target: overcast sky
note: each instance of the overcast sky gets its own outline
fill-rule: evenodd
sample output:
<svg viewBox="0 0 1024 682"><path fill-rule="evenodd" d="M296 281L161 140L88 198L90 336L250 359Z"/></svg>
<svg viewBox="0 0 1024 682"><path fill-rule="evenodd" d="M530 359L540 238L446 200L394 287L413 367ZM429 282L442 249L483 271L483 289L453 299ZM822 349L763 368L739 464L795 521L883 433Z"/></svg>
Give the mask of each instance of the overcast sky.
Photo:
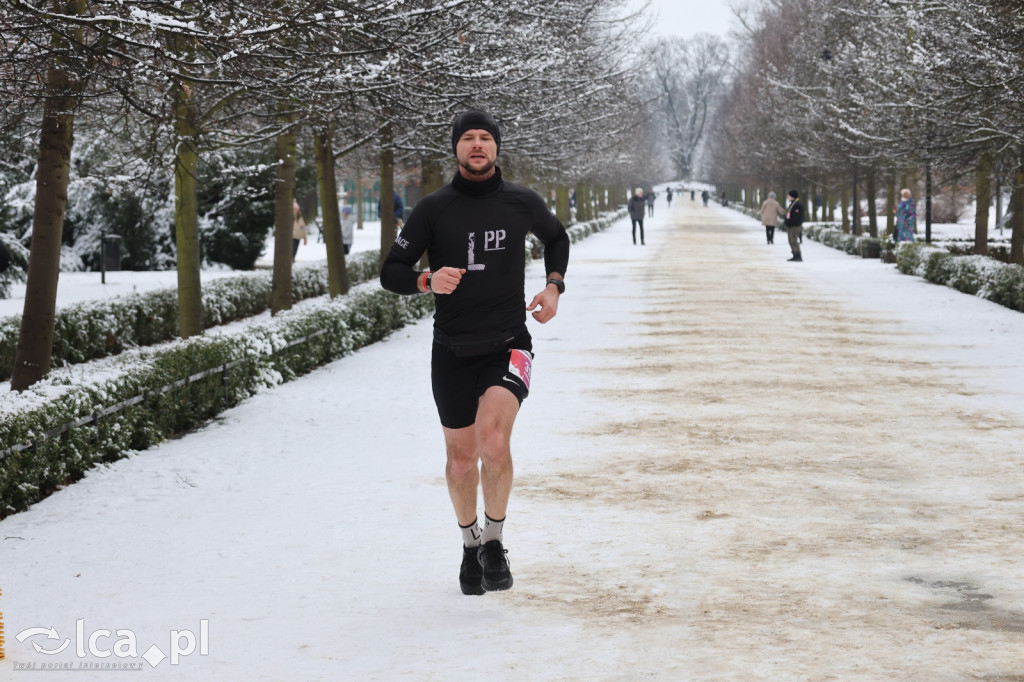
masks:
<svg viewBox="0 0 1024 682"><path fill-rule="evenodd" d="M698 33L710 33L725 37L734 21L734 17L728 5L728 0L650 0L651 9L658 17L653 30L662 35L688 38Z"/></svg>

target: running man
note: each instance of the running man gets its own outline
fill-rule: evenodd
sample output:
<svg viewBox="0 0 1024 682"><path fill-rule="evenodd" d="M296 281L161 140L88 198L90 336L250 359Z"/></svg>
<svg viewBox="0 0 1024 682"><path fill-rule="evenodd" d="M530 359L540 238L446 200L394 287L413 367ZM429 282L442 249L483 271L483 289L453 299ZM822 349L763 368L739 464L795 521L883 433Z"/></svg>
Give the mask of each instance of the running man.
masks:
<svg viewBox="0 0 1024 682"><path fill-rule="evenodd" d="M511 588L513 580L503 543L503 529L513 478L510 438L517 413L529 392L533 355L532 339L525 322L528 310L540 324L555 317L569 257L569 239L564 227L537 193L504 180L496 162L501 142L500 128L490 113L471 109L457 117L452 128L452 147L459 169L450 183L418 202L383 263L380 280L385 289L401 294L431 293L435 295L434 334L431 364L432 391L444 434L447 453L446 476L450 497L462 532L463 554L459 580L463 594L472 595ZM525 305L525 242L530 231L544 243L546 282L529 304ZM477 486L482 486L485 518L482 530L478 522ZM416 271L416 265L424 251L428 255L430 271Z"/></svg>

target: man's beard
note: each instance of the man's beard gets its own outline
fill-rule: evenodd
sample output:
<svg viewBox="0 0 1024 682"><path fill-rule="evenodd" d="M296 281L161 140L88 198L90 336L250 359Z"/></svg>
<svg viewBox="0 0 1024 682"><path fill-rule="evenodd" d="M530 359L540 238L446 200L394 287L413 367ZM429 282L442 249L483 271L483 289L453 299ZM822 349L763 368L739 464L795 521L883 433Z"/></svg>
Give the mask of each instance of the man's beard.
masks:
<svg viewBox="0 0 1024 682"><path fill-rule="evenodd" d="M464 169L469 176L481 177L487 175L496 165L496 160L491 161L481 168L477 170L470 167L468 160L465 162L459 161L460 167Z"/></svg>

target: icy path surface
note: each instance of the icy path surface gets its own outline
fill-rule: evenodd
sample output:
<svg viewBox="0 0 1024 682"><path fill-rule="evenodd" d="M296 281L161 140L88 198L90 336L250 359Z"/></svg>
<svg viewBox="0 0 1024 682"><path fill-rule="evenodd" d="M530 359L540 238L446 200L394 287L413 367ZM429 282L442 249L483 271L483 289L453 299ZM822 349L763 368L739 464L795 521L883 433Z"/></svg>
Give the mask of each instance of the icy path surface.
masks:
<svg viewBox="0 0 1024 682"><path fill-rule="evenodd" d="M97 471L28 511L0 522L0 603L8 638L0 679L55 679L67 677L38 667L141 664L147 679L200 680L1024 680L1024 379L1024 316L808 241L803 264L788 263L784 233L769 247L757 222L683 196L669 212L660 199L644 247L631 245L628 220L575 246L558 317L545 327L531 323L537 351L533 387L513 434L516 481L505 534L516 585L508 592L465 598L458 589L460 537L443 480L443 443L429 392L430 320L292 383L257 396L201 430ZM203 631L194 652L151 665L140 656L152 647L169 656ZM131 630L139 658L121 657L116 649ZM545 276L535 264L528 272L528 297ZM75 674L75 680L110 680L106 670ZM16 634L53 626L59 638ZM77 653L76 620L86 639Z"/></svg>

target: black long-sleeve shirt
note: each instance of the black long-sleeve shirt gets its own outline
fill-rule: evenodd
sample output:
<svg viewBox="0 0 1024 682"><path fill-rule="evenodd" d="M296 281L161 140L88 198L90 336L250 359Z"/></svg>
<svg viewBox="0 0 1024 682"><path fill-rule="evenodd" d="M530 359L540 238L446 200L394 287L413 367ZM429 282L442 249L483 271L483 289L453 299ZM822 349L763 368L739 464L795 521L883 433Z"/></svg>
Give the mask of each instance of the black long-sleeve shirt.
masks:
<svg viewBox="0 0 1024 682"><path fill-rule="evenodd" d="M525 324L525 247L527 233L532 232L544 243L545 273L566 274L570 241L564 227L536 192L502 179L500 169L496 167L496 174L484 181L470 181L457 174L450 183L418 202L401 232L396 238L382 267L380 280L383 287L398 294L418 294L416 263L426 250L431 271L445 267L466 268L461 283L451 295L436 295L435 328L450 335L474 332L504 331Z"/></svg>
<svg viewBox="0 0 1024 682"><path fill-rule="evenodd" d="M787 216L784 223L786 227L800 227L804 222L804 215L802 203L799 199L791 199L791 202L787 210Z"/></svg>

